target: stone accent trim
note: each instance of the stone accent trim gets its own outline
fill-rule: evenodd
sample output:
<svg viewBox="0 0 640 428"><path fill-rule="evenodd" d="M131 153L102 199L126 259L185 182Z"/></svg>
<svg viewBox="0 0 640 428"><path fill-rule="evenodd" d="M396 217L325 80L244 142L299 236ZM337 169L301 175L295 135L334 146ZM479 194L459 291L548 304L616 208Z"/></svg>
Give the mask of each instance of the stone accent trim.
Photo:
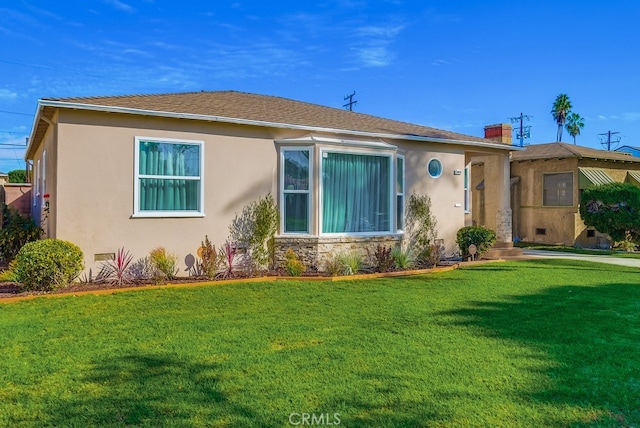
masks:
<svg viewBox="0 0 640 428"><path fill-rule="evenodd" d="M321 272L326 271L325 264L337 254L355 252L359 254L366 260L368 256L367 249L371 252L376 248L378 244L389 247L400 247L404 236L403 234L389 234L391 235L373 236L308 237L295 237L281 236L275 238L275 261L276 267L284 267L286 251L290 248L294 251L301 261L309 270Z"/></svg>

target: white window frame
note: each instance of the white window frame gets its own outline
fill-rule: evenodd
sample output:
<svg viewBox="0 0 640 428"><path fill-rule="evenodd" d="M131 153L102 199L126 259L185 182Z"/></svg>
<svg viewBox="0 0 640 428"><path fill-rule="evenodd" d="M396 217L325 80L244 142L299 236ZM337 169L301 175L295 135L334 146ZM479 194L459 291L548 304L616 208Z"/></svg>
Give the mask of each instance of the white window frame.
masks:
<svg viewBox="0 0 640 428"><path fill-rule="evenodd" d="M471 170L470 165L465 166L463 173L463 180L464 202L464 213L467 214L471 212Z"/></svg>
<svg viewBox="0 0 640 428"><path fill-rule="evenodd" d="M134 208L132 217L138 218L177 217L205 217L204 208L204 141L200 140L196 140L165 138L136 136L134 147ZM140 175L139 160L140 142L145 142L165 144L177 144L198 145L200 152L199 176L174 176ZM200 182L199 193L198 210L182 211L158 211L140 210L140 178L150 178L170 180L172 179L187 180L196 180Z"/></svg>
<svg viewBox="0 0 640 428"><path fill-rule="evenodd" d="M34 169L34 184L33 203L33 207L36 207L37 205L40 194L40 188L39 183L40 177L40 173L41 163L39 158L36 162L36 166Z"/></svg>
<svg viewBox="0 0 640 428"><path fill-rule="evenodd" d="M396 169L398 164L397 160L402 160L402 187L401 192L396 191L396 205L394 208L396 219L396 231L401 234L404 230L406 225L405 224L404 216L406 200L405 201L406 177L406 163L405 156L398 154L396 157ZM400 214L397 210L397 201L398 197L402 197L402 204L403 208L402 217L400 220ZM402 227L398 228L399 220L401 223ZM396 171L395 178L397 182L397 169Z"/></svg>
<svg viewBox="0 0 640 428"><path fill-rule="evenodd" d="M393 165L395 151L386 150L374 151L362 151L345 148L338 148L320 147L319 176L323 178L323 165L324 153L342 153L356 155L383 157L388 157L390 175L389 184L389 212L390 216L389 221L389 230L384 231L362 232L355 232L333 233L323 232L323 201L324 197L323 180L319 178L319 192L318 215L319 219L318 232L319 236L335 237L364 236L386 236L396 234L396 225L392 223L395 218L393 214L396 211L394 207L395 201L395 183L396 178L393 173L395 169Z"/></svg>
<svg viewBox="0 0 640 428"><path fill-rule="evenodd" d="M285 147L280 147L280 175L279 179L280 197L280 205L279 209L280 215L280 225L281 235L291 236L302 235L307 236L313 233L312 217L313 211L313 182L314 146L287 146ZM288 190L284 189L285 166L285 151L309 151L309 165L308 190ZM287 193L296 194L308 194L307 232L285 232L285 197Z"/></svg>

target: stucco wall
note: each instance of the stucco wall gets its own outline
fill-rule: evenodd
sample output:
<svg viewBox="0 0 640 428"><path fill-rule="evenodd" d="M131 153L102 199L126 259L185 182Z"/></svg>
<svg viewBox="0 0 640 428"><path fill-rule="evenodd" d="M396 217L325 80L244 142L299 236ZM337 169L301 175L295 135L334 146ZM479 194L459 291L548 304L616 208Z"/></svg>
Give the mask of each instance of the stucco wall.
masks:
<svg viewBox="0 0 640 428"><path fill-rule="evenodd" d="M232 219L247 204L270 192L278 198L278 145L274 140L305 137L304 131L277 129L120 114L61 110L57 118L58 126L50 128L45 141L47 152L48 191L50 195L50 236L71 241L80 246L84 253L86 267L96 273L100 265L100 255L114 253L123 246L137 258L145 257L154 247L162 246L179 256L182 274L186 274L185 258L195 255L205 235L219 248L228 236ZM136 137L166 138L204 141L204 218L133 218L134 206L134 153ZM446 255L456 251L455 238L457 230L465 225L463 175L465 164L464 148L460 146L428 143L390 141L397 146L397 153L405 156L405 201L414 192L431 197L433 212L438 222L438 238L444 240ZM430 177L426 166L431 158L438 158L443 164L443 174L437 178ZM319 220L316 214L311 220L321 254L332 237L318 237ZM312 197L316 206L320 197L317 187ZM35 155L41 156L42 146ZM325 133L326 137L341 137ZM338 237L336 243L345 238Z"/></svg>
<svg viewBox="0 0 640 428"><path fill-rule="evenodd" d="M511 162L511 174L515 177L520 177L519 190L519 215L514 235L524 241L549 244L578 245L588 247L606 246L608 241L606 235L594 231L588 237L587 228L582 221L579 212L579 178L578 167L602 168L613 180L624 183L628 170L639 170L640 166L633 163L626 163L586 159L568 158L566 159L554 159ZM570 171L573 175L573 206L567 207L555 207L543 206L543 176L547 173L564 173Z"/></svg>

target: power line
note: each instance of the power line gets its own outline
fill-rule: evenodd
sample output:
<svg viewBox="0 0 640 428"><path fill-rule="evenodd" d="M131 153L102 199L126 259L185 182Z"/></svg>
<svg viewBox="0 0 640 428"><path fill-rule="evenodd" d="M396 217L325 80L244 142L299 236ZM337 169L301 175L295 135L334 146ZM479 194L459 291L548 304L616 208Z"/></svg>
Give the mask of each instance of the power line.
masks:
<svg viewBox="0 0 640 428"><path fill-rule="evenodd" d="M524 140L530 138L530 131L531 127L530 125L524 126L523 123L524 121L528 121L534 116L526 115L522 113L518 116L514 117L510 117L511 123L515 123L519 121L519 128L515 129L516 133L516 137L519 141L519 146L523 147L525 144Z"/></svg>
<svg viewBox="0 0 640 428"><path fill-rule="evenodd" d="M353 101L353 97L356 95L355 89L352 94L345 96L344 98L345 102L347 99L350 101L342 106L344 107L350 111L353 111L353 107L356 103L357 105L357 101Z"/></svg>
<svg viewBox="0 0 640 428"><path fill-rule="evenodd" d="M613 141L612 139L612 135L620 134L618 133L620 132L615 132L607 131L606 133L602 133L598 134L600 138L602 146L607 148L608 151L611 151L612 144L615 145L614 150L620 142L621 137L614 137ZM607 138L605 142L604 140L605 135Z"/></svg>
<svg viewBox="0 0 640 428"><path fill-rule="evenodd" d="M5 113L10 114L21 115L33 117L35 116L34 114L30 114L18 112L14 112L10 111L0 110L0 113Z"/></svg>

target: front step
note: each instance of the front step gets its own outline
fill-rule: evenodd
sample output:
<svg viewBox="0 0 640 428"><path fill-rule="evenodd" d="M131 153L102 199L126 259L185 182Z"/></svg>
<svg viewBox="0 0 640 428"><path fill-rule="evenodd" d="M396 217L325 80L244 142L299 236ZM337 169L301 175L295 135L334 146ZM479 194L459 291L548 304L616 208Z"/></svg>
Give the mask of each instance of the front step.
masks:
<svg viewBox="0 0 640 428"><path fill-rule="evenodd" d="M495 260L509 258L519 257L523 255L523 252L521 248L515 247L513 246L513 242L495 242L493 246L486 252L481 256L482 259Z"/></svg>

